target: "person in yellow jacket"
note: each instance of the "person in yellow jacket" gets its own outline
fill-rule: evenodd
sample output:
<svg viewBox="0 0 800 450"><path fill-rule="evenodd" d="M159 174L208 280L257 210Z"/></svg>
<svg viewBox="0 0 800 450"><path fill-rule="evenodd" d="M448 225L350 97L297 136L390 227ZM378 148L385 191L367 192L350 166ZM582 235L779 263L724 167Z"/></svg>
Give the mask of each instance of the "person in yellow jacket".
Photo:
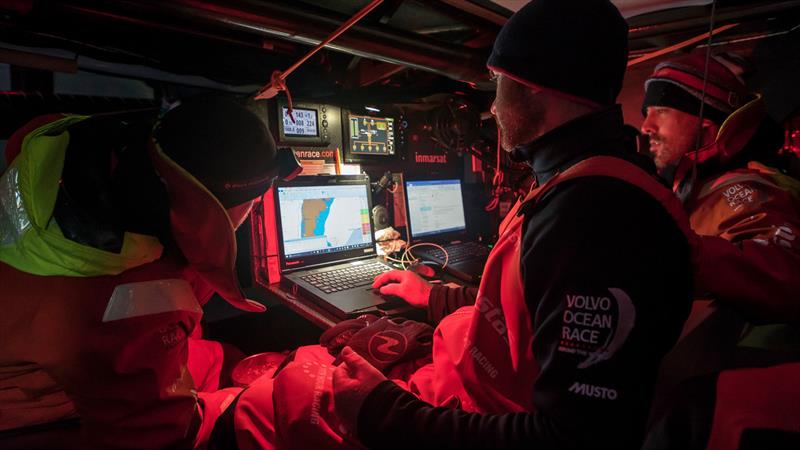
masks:
<svg viewBox="0 0 800 450"><path fill-rule="evenodd" d="M236 249L234 229L244 220L253 200L267 190L277 174L276 146L263 121L237 101L220 95L189 99L165 114L154 128L121 115L54 115L37 118L11 137L6 149L7 167L0 177L0 344L0 431L79 416L88 448L154 448L203 446L216 420L239 389L203 392L202 366L220 365L219 353L199 344L199 352L212 357L189 368L189 355L200 342L189 339L203 314L201 306L215 292L234 306L245 311L263 311L263 306L244 297L234 271Z"/></svg>

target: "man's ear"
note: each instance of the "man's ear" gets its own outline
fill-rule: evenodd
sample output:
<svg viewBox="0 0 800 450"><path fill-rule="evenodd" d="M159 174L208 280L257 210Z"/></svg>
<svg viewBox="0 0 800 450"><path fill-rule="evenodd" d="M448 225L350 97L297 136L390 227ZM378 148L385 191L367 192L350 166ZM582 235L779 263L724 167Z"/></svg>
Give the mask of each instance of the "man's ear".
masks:
<svg viewBox="0 0 800 450"><path fill-rule="evenodd" d="M713 121L707 118L704 118L702 124L702 147L710 144L716 140L719 132L720 126Z"/></svg>

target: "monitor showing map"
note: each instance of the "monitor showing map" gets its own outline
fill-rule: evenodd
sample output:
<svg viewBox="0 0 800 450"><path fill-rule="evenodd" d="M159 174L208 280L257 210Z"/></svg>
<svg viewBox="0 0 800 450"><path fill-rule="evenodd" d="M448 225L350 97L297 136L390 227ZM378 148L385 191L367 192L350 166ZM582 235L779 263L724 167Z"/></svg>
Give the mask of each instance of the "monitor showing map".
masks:
<svg viewBox="0 0 800 450"><path fill-rule="evenodd" d="M349 117L349 151L351 155L393 155L395 151L394 126L394 119L387 117L378 117L350 114Z"/></svg>
<svg viewBox="0 0 800 450"><path fill-rule="evenodd" d="M368 192L364 184L332 185L278 187L278 200L284 257L288 259L311 255L317 255L372 247L372 232L369 214Z"/></svg>

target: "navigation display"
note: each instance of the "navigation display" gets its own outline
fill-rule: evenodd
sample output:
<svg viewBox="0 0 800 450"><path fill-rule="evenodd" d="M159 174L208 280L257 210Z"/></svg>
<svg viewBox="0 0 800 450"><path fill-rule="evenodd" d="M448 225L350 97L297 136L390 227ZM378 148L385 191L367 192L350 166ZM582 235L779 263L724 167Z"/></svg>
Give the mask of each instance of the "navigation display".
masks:
<svg viewBox="0 0 800 450"><path fill-rule="evenodd" d="M312 109L297 108L293 108L294 123L290 117L287 107L282 107L283 134L286 136L309 136L314 137L318 136L318 124L317 111Z"/></svg>
<svg viewBox="0 0 800 450"><path fill-rule="evenodd" d="M394 118L354 115L350 114L349 119L350 141L350 153L358 155L393 155L395 150L394 145Z"/></svg>
<svg viewBox="0 0 800 450"><path fill-rule="evenodd" d="M346 185L334 186L278 187L278 195L284 253L287 258L351 250L358 248L370 248L372 244L372 233L369 215L367 191L364 185Z"/></svg>

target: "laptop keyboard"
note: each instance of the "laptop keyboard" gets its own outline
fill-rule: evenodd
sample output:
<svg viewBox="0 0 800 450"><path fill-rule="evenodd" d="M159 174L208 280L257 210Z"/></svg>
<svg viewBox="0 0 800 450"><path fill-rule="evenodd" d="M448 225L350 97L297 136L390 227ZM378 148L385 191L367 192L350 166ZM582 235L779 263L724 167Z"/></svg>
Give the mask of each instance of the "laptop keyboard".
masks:
<svg viewBox="0 0 800 450"><path fill-rule="evenodd" d="M489 249L484 245L473 242L461 243L444 246L448 254L448 264L451 264L471 259L479 259L488 255ZM443 262L445 258L444 252L437 248L424 249L424 253L434 258Z"/></svg>
<svg viewBox="0 0 800 450"><path fill-rule="evenodd" d="M377 276L392 269L384 264L376 262L359 265L355 265L329 271L305 275L299 278L303 280L326 293L333 293L357 287L371 284L376 276Z"/></svg>

